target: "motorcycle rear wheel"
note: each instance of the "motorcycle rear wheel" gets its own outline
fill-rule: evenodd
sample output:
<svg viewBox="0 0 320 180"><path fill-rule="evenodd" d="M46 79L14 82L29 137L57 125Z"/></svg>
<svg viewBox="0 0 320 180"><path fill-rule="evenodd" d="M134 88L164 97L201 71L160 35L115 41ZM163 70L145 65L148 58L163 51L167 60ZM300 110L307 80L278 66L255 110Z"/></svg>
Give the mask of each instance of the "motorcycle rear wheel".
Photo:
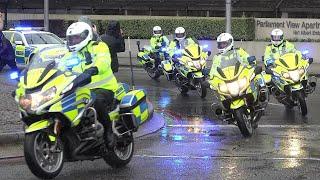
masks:
<svg viewBox="0 0 320 180"><path fill-rule="evenodd" d="M125 166L131 161L134 151L134 144L133 135L131 132L128 138L129 144L124 144L121 142L116 142L116 145L110 150L109 151L104 158L105 162L109 165L114 168L120 168Z"/></svg>
<svg viewBox="0 0 320 180"><path fill-rule="evenodd" d="M238 109L234 110L234 115L236 119L238 127L239 127L241 134L245 137L251 137L253 133L253 129L250 115L248 113L245 107L241 107Z"/></svg>

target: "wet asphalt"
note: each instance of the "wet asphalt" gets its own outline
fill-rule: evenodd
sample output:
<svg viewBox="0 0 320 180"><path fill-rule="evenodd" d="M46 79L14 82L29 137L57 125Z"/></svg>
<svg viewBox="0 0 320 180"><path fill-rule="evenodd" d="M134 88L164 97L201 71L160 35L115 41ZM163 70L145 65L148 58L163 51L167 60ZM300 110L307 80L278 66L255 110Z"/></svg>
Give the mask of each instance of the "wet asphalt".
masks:
<svg viewBox="0 0 320 180"><path fill-rule="evenodd" d="M203 101L195 92L190 92L188 96L181 96L174 84L161 77L159 82L150 79L145 72L139 69L134 69L135 88L142 88L146 90L157 111L165 118L167 125L156 133L135 140L135 154L131 162L125 169L112 169L101 160L70 163L65 163L63 170L57 179L320 179L320 121L319 114L320 101L319 88L308 98L309 114L307 118L302 118L297 109L286 111L284 107L272 98L267 108L266 114L259 123L259 127L251 138L243 138L237 127L218 120L214 117L211 106L216 101L211 91ZM23 158L0 160L0 179L31 179L35 178L26 166ZM117 76L120 81L130 83L130 69L122 68ZM8 83L3 86L13 85L12 83L0 79L1 84ZM0 108L6 107L0 103Z"/></svg>

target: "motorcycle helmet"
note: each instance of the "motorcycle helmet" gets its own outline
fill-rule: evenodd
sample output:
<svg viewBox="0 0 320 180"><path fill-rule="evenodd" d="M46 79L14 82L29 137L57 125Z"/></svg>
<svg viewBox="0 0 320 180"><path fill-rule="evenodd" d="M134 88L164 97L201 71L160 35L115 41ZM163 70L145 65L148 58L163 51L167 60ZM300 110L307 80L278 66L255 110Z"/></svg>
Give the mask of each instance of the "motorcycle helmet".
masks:
<svg viewBox="0 0 320 180"><path fill-rule="evenodd" d="M273 31L272 29L271 36L271 41L274 46L278 46L282 44L284 39L284 35L282 34L284 34L282 30L280 29L274 29Z"/></svg>
<svg viewBox="0 0 320 180"><path fill-rule="evenodd" d="M86 23L82 22L78 22L71 24L68 28L66 33L67 47L68 47L70 51L74 51L75 52L79 51L84 47L92 40L93 36L92 28Z"/></svg>
<svg viewBox="0 0 320 180"><path fill-rule="evenodd" d="M234 45L234 40L231 34L227 33L224 33L220 34L217 38L217 46L219 53L222 53L223 54L232 49Z"/></svg>

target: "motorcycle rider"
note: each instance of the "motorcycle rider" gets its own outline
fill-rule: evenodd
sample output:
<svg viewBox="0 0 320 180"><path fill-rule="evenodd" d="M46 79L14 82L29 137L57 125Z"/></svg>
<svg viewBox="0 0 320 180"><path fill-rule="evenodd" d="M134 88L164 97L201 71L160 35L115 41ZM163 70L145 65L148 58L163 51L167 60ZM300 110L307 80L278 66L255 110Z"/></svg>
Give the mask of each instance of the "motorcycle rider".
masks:
<svg viewBox="0 0 320 180"><path fill-rule="evenodd" d="M90 90L96 95L96 99L94 103L94 107L97 112L99 122L104 126L105 130L105 137L108 143L109 148L113 146L114 140L110 118L108 113L112 111L112 105L114 101L114 94L118 87L117 81L112 71L111 66L111 59L108 46L103 42L99 41L99 42L92 40L93 36L92 28L87 23L81 22L76 22L69 26L66 33L67 45L69 52L63 57L62 61L67 62L75 56L80 59L80 63L72 67L71 69L73 72L82 73L73 81L74 87L84 86L87 85Z"/></svg>
<svg viewBox="0 0 320 180"><path fill-rule="evenodd" d="M267 45L265 50L264 57L264 63L267 68L273 65L274 61L280 57L282 55L289 52L297 52L301 55L295 48L294 44L291 43L284 39L284 34L282 30L280 29L273 29L271 33L271 44Z"/></svg>
<svg viewBox="0 0 320 180"><path fill-rule="evenodd" d="M159 63L159 50L161 50L161 48L167 48L169 44L169 41L167 37L163 35L163 32L161 27L159 26L154 26L153 29L153 35L150 40L150 44L152 49L151 50L152 54L156 57L153 58L157 59L156 63L158 63L157 66ZM168 55L167 51L164 51L165 60L169 58L169 53Z"/></svg>
<svg viewBox="0 0 320 180"><path fill-rule="evenodd" d="M179 50L183 50L184 48L190 44L194 43L198 43L198 41L190 37L187 38L185 28L181 27L177 27L175 30L175 38L174 40L170 42L169 48L170 50L169 54L175 61L176 57L181 55L179 51Z"/></svg>
<svg viewBox="0 0 320 180"><path fill-rule="evenodd" d="M254 65L255 67L256 61L252 62L249 62L250 57L249 55L244 49L240 48L234 48L234 40L231 34L227 33L221 33L217 38L217 44L219 53L214 56L213 58L213 62L209 75L210 79L213 79L215 74L217 74L217 68L221 66L220 65L222 61L228 61L233 59L234 58L238 58L241 64L242 64L249 68L253 68ZM257 82L256 82L259 86L260 90L259 91L259 99L264 102L267 98L266 90L266 86L263 78L261 74L257 74L255 79L257 79Z"/></svg>

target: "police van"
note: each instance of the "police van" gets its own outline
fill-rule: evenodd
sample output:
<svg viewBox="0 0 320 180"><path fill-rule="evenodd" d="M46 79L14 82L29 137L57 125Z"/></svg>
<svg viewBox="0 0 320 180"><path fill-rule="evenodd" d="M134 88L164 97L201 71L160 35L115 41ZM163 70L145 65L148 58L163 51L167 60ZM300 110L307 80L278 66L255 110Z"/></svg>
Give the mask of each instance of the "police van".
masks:
<svg viewBox="0 0 320 180"><path fill-rule="evenodd" d="M31 58L35 53L43 48L58 45L64 44L64 41L54 34L49 32L42 31L40 30L44 28L13 28L15 29L10 29L6 31L3 31L4 36L10 41L15 51L16 62L20 64L28 64Z"/></svg>

